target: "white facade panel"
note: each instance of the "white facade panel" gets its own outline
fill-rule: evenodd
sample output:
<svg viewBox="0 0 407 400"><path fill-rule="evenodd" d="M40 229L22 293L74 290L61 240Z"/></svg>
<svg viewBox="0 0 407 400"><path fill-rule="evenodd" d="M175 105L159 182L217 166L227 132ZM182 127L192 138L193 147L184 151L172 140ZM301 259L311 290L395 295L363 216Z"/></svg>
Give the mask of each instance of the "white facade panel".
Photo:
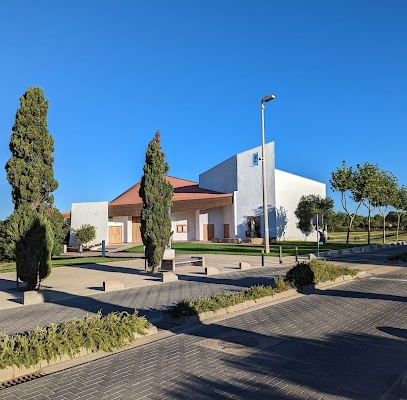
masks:
<svg viewBox="0 0 407 400"><path fill-rule="evenodd" d="M234 156L203 173L199 175L199 187L202 188L225 193L230 193L237 190L237 156Z"/></svg>
<svg viewBox="0 0 407 400"><path fill-rule="evenodd" d="M237 186L238 194L237 199L235 220L237 229L237 236L245 240L248 227L248 217L260 217L261 225L260 229L263 235L264 230L263 197L263 185L262 160L259 160L258 165L253 165L253 155L257 153L260 158L262 158L262 148L260 146L244 152L237 155ZM265 144L266 180L269 226L269 232L270 236L275 236L274 222L273 212L275 204L274 172L275 168L274 155L274 142Z"/></svg>
<svg viewBox="0 0 407 400"><path fill-rule="evenodd" d="M276 169L275 174L277 224L280 238L284 240L307 240L316 241L317 237L316 232L312 232L310 235L306 236L297 228L298 219L295 217L294 212L297 207L301 197L312 194L317 195L325 199L326 195L326 184Z"/></svg>
<svg viewBox="0 0 407 400"><path fill-rule="evenodd" d="M71 231L79 229L83 225L88 224L94 226L96 229L96 238L87 244L100 244L104 239L107 245L108 241L108 201L104 202L94 202L72 203L71 218ZM71 234L69 245L75 244L75 243Z"/></svg>

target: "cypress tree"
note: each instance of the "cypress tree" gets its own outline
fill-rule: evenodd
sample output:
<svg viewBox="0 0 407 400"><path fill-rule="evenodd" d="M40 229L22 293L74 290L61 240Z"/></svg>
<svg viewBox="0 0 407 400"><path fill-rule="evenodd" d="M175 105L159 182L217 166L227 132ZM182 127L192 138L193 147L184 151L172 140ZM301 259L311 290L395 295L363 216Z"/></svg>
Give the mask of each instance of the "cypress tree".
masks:
<svg viewBox="0 0 407 400"><path fill-rule="evenodd" d="M143 243L145 247L145 254L147 261L148 268L154 273L156 273L164 255L165 247L169 242L171 234L171 218L169 212L172 204L173 186L166 179L167 174L169 167L165 159L165 155L161 150L160 137L160 133L158 130L154 137L150 142L147 148L146 155L145 164L143 168L144 174L141 180L139 194L143 202L143 207L141 213L141 234Z"/></svg>
<svg viewBox="0 0 407 400"><path fill-rule="evenodd" d="M30 87L20 99L20 108L17 110L10 140L9 148L12 154L5 167L7 174L7 179L12 188L12 198L15 213L22 207L27 207L47 218L51 224L54 234L54 244L53 253L58 254L62 249L62 242L69 229L61 214L54 206L54 198L52 194L58 187L58 183L54 177L53 168L54 158L52 154L54 150L54 138L48 133L47 122L48 102L45 98L42 89L38 87ZM17 240L0 240L0 246L4 248L15 249ZM0 252L0 256L10 256L10 250ZM1 229L7 229L10 221L6 220L5 225Z"/></svg>
<svg viewBox="0 0 407 400"><path fill-rule="evenodd" d="M42 89L37 87L28 89L20 99L20 108L17 110L9 147L12 154L6 165L7 179L12 187L12 200L16 209L22 204L28 204L37 211L43 203L52 205L54 201L52 194L59 186L53 175L53 161L54 141L47 128L47 120L48 102L44 97Z"/></svg>

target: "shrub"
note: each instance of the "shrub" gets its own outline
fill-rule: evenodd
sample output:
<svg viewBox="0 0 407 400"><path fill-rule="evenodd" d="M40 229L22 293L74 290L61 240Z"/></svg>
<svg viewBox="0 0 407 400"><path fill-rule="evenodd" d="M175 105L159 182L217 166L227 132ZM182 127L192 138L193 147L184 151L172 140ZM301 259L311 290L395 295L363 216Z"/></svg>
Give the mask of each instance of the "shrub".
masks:
<svg viewBox="0 0 407 400"><path fill-rule="evenodd" d="M287 272L286 277L286 281L287 281L299 288L309 285L332 280L344 275L351 275L353 276L357 274L358 270L345 267L337 266L327 261L317 260L312 260L309 262L303 262L298 264Z"/></svg>
<svg viewBox="0 0 407 400"><path fill-rule="evenodd" d="M184 299L173 307L163 312L170 315L174 318L179 318L183 316L188 316L197 315L201 313L211 311L215 312L221 309L223 309L242 303L247 300L253 300L268 296L273 296L277 291L271 286L257 285L246 289L240 292L236 293L216 294L209 297L204 297Z"/></svg>
<svg viewBox="0 0 407 400"><path fill-rule="evenodd" d="M42 361L52 361L65 354L69 355L71 358L78 354L83 348L92 352L101 351L109 352L122 347L135 340L135 334L146 335L145 330L152 325L143 317L139 317L136 310L133 315L126 312L115 312L102 317L101 311L84 319L75 319L59 324L53 324L45 328L37 328L33 331L22 335L9 336L5 333L0 333L0 370L11 366L28 367L36 365Z"/></svg>
<svg viewBox="0 0 407 400"><path fill-rule="evenodd" d="M72 231L72 234L76 243L85 243L85 244L95 239L96 237L96 228L93 226L89 224L83 224L79 229L75 230Z"/></svg>

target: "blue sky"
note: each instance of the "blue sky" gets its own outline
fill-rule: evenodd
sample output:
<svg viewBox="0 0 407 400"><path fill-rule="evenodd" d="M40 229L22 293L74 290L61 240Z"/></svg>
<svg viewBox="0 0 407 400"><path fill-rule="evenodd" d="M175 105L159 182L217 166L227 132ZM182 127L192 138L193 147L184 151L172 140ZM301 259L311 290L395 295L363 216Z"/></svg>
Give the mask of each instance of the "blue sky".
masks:
<svg viewBox="0 0 407 400"><path fill-rule="evenodd" d="M8 147L19 99L30 86L40 86L49 102L48 128L55 141L54 171L59 187L55 193L55 205L62 211L69 211L72 202L110 201L141 179L146 147L157 130L161 130L161 141L172 176L197 181L199 174L237 153L261 145L260 102L262 97L273 93L277 99L265 105L265 141L275 141L276 168L327 183L327 194L335 199L335 209L341 210L339 197L331 192L329 184L330 175L344 159L349 166L367 161L393 173L401 184L407 185L407 169L405 165L407 126L407 0L279 0L122 0L118 1L90 0L23 0L18 2L4 1L0 6L0 185L0 220L12 213L11 190L4 167L11 154Z"/></svg>

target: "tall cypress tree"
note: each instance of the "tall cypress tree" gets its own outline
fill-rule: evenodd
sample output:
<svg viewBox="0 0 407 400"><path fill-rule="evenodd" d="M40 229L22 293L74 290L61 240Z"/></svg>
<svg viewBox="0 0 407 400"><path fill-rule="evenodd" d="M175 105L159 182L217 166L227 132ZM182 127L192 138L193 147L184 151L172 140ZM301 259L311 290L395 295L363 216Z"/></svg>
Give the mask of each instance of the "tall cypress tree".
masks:
<svg viewBox="0 0 407 400"><path fill-rule="evenodd" d="M9 148L12 154L5 167L8 181L12 187L12 200L14 204L14 213L23 207L28 207L50 221L54 235L54 243L53 254L58 254L62 249L62 242L65 237L69 227L65 222L61 214L54 206L54 198L52 194L58 187L58 183L54 177L53 166L54 158L52 154L54 150L54 138L48 133L47 122L48 102L44 96L43 90L38 87L30 87L20 99L20 108L17 110L10 140ZM10 239L9 248L14 252L16 242ZM0 242L0 246L7 247L7 243ZM23 214L17 213L16 218ZM6 226L9 221L5 220ZM10 252L6 252L8 257Z"/></svg>
<svg viewBox="0 0 407 400"><path fill-rule="evenodd" d="M171 233L171 220L169 211L172 204L173 186L166 179L167 174L169 167L165 159L165 154L161 151L160 134L158 130L154 137L150 142L147 148L146 155L145 164L143 168L144 174L141 180L139 194L143 202L143 207L141 213L141 234L143 242L145 246L145 254L148 266L152 273L156 273L164 255L165 248L170 239Z"/></svg>
<svg viewBox="0 0 407 400"><path fill-rule="evenodd" d="M54 138L48 134L47 123L48 102L44 97L43 89L36 87L31 87L20 99L20 108L17 110L9 147L12 154L6 165L7 179L12 187L12 200L16 209L22 204L27 204L38 212L43 204L53 205L54 200L52 194L58 187L58 182L54 179L53 168L54 158L52 154L54 150Z"/></svg>

